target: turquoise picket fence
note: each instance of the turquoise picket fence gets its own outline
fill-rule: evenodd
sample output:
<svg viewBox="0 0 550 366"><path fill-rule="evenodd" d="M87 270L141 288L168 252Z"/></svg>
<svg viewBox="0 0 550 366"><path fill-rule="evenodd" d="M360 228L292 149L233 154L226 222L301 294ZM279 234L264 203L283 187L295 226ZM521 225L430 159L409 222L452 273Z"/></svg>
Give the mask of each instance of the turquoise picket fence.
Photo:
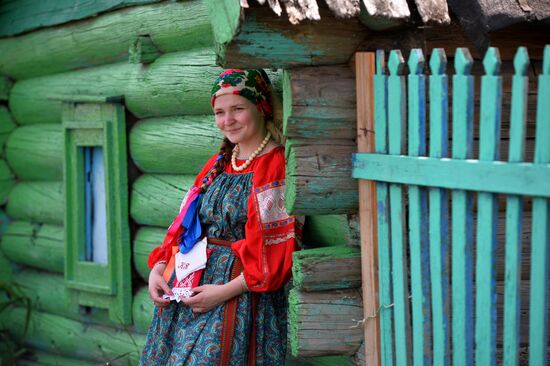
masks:
<svg viewBox="0 0 550 366"><path fill-rule="evenodd" d="M394 50L389 54L386 71L384 52L377 52L374 80L375 153L358 153L353 156L353 177L376 181L381 357L382 365L472 365L519 364L521 350L528 348L529 365L546 365L548 348L548 292L550 255L550 47L546 45L541 69L537 70L536 101L528 101L529 73L532 69L526 48L519 48L513 61L514 75L501 75L499 50L491 47L484 56L479 97L476 98L475 77L472 73L474 62L467 49L456 49L450 89L445 54L441 48L433 50L427 68L422 50L412 49L406 65L400 51ZM511 77L510 113L503 114L503 77ZM507 161L501 160L500 148L505 142L501 137L502 121L506 121L509 133ZM526 136L528 107L537 104L533 136ZM525 251L526 211L530 217L530 252L522 257ZM526 157L526 140L534 140L533 158ZM522 305L521 285L528 287L528 306ZM500 260L503 272L497 281L497 265ZM521 277L522 268L529 270L527 279ZM500 219L503 235L496 236ZM499 219L499 200L505 212Z"/></svg>

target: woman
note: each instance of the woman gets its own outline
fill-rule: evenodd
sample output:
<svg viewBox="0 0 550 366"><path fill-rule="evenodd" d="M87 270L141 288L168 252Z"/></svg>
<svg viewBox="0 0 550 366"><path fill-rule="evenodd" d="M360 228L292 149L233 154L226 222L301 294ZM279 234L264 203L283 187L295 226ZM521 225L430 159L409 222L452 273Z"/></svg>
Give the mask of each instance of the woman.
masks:
<svg viewBox="0 0 550 366"><path fill-rule="evenodd" d="M209 160L197 177L163 243L150 254L149 293L156 307L141 360L141 365L284 365L286 349L286 297L283 287L290 277L292 253L297 247L298 226L294 217L287 215L284 206L285 175L284 148L278 143L280 134L273 121L271 86L268 78L263 70L244 70L230 69L222 73L214 83L211 100L217 126L225 137L219 152ZM177 303L162 297L171 294L170 287L174 277L167 284L162 275L172 255L172 247L178 245L181 252L188 251L201 236L207 236L209 255L199 286L192 289L194 295ZM192 210L196 204L199 235L194 229Z"/></svg>

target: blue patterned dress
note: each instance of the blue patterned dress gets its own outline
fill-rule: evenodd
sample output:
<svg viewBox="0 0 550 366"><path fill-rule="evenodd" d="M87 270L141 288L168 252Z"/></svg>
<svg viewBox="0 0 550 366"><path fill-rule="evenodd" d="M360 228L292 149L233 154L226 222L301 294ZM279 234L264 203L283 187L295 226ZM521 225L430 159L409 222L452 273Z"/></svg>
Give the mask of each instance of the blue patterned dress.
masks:
<svg viewBox="0 0 550 366"><path fill-rule="evenodd" d="M235 303L236 309L234 321L227 321L227 302L205 313L194 314L190 308L180 303L172 302L164 309L156 308L139 365L175 365L210 366L219 365L225 347L230 359L223 363L233 366L252 364L260 366L275 365L284 365L286 346L286 322L287 302L284 289L272 292L258 293L247 292L237 297ZM234 174L225 172L219 175L206 190L200 209L199 215L208 237L216 238L233 242L244 238L244 226L247 220L247 204L252 188L253 173ZM200 284L215 284L220 285L230 281L232 269L238 260L228 246L208 244L211 251ZM224 319L231 324L233 336L229 342L224 336ZM227 344L231 344L231 348L227 350Z"/></svg>

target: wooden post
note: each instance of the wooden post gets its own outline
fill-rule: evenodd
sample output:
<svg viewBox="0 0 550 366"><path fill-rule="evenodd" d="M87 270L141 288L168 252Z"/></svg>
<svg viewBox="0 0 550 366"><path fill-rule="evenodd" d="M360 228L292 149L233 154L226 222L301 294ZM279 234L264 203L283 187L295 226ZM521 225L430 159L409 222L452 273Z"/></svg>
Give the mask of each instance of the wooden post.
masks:
<svg viewBox="0 0 550 366"><path fill-rule="evenodd" d="M380 365L380 327L378 313L379 305L378 282L378 259L376 208L376 186L374 181L359 180L359 206L361 246L362 287L363 293L365 356L365 365L374 366ZM357 136L358 152L374 152L374 96L373 77L375 73L375 53L356 53L356 80L357 102Z"/></svg>

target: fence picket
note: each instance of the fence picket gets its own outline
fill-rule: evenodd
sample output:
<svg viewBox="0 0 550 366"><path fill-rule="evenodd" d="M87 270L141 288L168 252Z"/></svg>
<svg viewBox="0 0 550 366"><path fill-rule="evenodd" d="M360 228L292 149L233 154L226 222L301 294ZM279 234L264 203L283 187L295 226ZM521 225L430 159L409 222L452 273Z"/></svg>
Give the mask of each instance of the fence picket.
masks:
<svg viewBox="0 0 550 366"><path fill-rule="evenodd" d="M431 338L431 326L430 289L428 229L426 219L428 213L426 189L412 184L409 188L409 226L411 289L412 302L413 340L413 365L432 365ZM421 49L413 49L410 54L408 62L410 73L408 77L408 156L425 156L426 122L425 114L426 98L426 78L423 74L425 60Z"/></svg>
<svg viewBox="0 0 550 366"><path fill-rule="evenodd" d="M495 260L497 216L498 212L497 197L494 193L478 192L478 201L477 255L476 262L476 302L475 329L476 365L496 365L496 297ZM479 160L486 161L498 160L500 136L500 121L502 90L502 79L499 75L501 61L497 48L490 47L487 51L483 60L485 74L482 78L480 113L480 153Z"/></svg>
<svg viewBox="0 0 550 366"><path fill-rule="evenodd" d="M453 300L452 309L453 365L473 365L473 289L473 252L472 248L473 238L473 226L472 194L463 190L453 190L452 195L452 296ZM453 104L452 158L457 159L467 159L472 158L474 95L474 78L470 74L473 63L473 60L467 48L458 48L455 54L455 74L453 78Z"/></svg>
<svg viewBox="0 0 550 366"><path fill-rule="evenodd" d="M397 365L404 366L410 364L409 319L407 272L404 247L405 243L404 230L403 202L402 185L398 184L390 184L390 207L392 264L394 307L395 360ZM403 153L406 112L406 96L404 72L405 63L400 51L394 50L389 54L388 67L390 74L388 81L388 122L389 154L399 155Z"/></svg>
<svg viewBox="0 0 550 366"><path fill-rule="evenodd" d="M529 365L547 365L548 329L548 285L550 250L550 207L548 198L534 197L533 203L531 269L529 342ZM538 77L538 96L534 164L550 164L550 105L548 101L550 97L550 44L544 47L543 67L542 72Z"/></svg>
<svg viewBox="0 0 550 366"><path fill-rule="evenodd" d="M390 222L389 215L388 184L384 182L376 182L377 192L377 205L378 211L377 215L378 235L378 261L379 271L380 325L381 351L381 364L384 366L393 366L393 310L391 304L393 304L391 270L391 259L389 229ZM384 51L380 50L376 52L376 73L374 77L375 107L375 152L383 154L387 154L388 150L387 143L387 118L388 114L387 105L387 79L385 67Z"/></svg>
<svg viewBox="0 0 550 366"><path fill-rule="evenodd" d="M438 188L429 188L429 230L430 264L432 299L433 327L433 351L434 365L449 365L449 337L448 333L449 311L449 301L448 290L449 286L448 235L448 195L447 190ZM430 146L429 153L430 157L443 158L448 156L448 81L445 73L446 65L446 57L443 49L434 49L430 59L431 74L430 79Z"/></svg>
<svg viewBox="0 0 550 366"><path fill-rule="evenodd" d="M523 197L516 195L508 195L506 207L505 277L504 304L505 308L504 315L504 341L503 364L507 366L516 366L519 360L518 349L519 341L520 297L519 287L521 276L522 217L523 205ZM524 158L524 146L527 111L527 100L528 84L527 69L529 65L529 60L526 48L522 47L517 50L514 60L515 74L512 81L511 121L509 157L509 162L522 162Z"/></svg>

